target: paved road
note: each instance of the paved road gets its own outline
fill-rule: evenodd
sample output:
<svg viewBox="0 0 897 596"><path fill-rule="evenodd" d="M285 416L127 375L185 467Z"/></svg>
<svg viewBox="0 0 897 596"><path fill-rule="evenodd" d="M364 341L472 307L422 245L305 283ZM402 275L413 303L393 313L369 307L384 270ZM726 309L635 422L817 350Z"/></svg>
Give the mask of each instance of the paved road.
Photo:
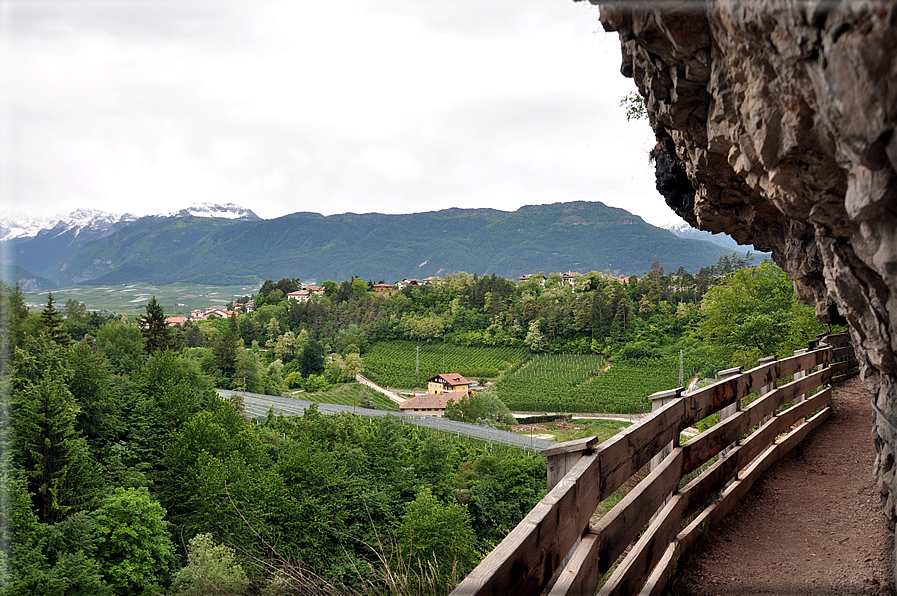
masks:
<svg viewBox="0 0 897 596"><path fill-rule="evenodd" d="M362 375L358 373L355 378L359 382L383 394L397 404L401 404L407 399L400 396L395 393L381 387L376 384Z"/></svg>
<svg viewBox="0 0 897 596"><path fill-rule="evenodd" d="M391 415L399 419L403 422L435 429L448 433L540 452L558 444L551 441L470 424L452 421L444 418L414 416L397 412L323 403L318 405L318 411L327 414L337 414L345 412L354 412L363 417L377 417ZM232 393L238 393L243 396L245 411L250 418L264 418L272 408L276 414L290 415L302 415L313 402L304 400L259 394L218 389L218 394L227 399Z"/></svg>

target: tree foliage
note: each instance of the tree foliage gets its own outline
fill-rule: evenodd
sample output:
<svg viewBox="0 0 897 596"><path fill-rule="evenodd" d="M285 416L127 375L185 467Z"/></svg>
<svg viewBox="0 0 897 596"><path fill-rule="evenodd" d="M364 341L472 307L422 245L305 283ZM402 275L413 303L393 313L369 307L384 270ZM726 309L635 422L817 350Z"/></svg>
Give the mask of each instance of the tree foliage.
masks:
<svg viewBox="0 0 897 596"><path fill-rule="evenodd" d="M739 269L727 275L723 282L709 291L701 305L702 319L698 326L698 331L704 339L711 343L720 357L746 367L755 364L760 357L790 355L797 347L805 347L808 340L825 330L824 325L815 320L812 308L800 303L795 296L791 281L782 269L771 263L765 262L759 266L747 269Z"/></svg>
<svg viewBox="0 0 897 596"><path fill-rule="evenodd" d="M172 592L174 596L239 596L246 593L251 583L241 564L236 561L234 549L215 543L210 533L202 533L192 538L188 545L188 564L177 575L173 583Z"/></svg>
<svg viewBox="0 0 897 596"><path fill-rule="evenodd" d="M508 408L490 388L472 395L468 393L459 400L451 401L447 404L445 416L452 420L470 423L497 425L514 424L514 419Z"/></svg>
<svg viewBox="0 0 897 596"><path fill-rule="evenodd" d="M171 348L172 344L172 333L167 323L163 307L158 302L154 295L146 306L146 315L141 321L141 327L145 341L145 346L146 352L150 355L157 351L163 351Z"/></svg>
<svg viewBox="0 0 897 596"><path fill-rule="evenodd" d="M648 116L644 97L637 92L633 91L628 94L621 100L620 104L624 109L627 120L644 120L648 118Z"/></svg>
<svg viewBox="0 0 897 596"><path fill-rule="evenodd" d="M145 487L127 489L117 488L103 500L102 504L92 515L96 532L97 554L100 561L104 578L117 594L124 596L143 594L158 585L162 573L168 565L170 556L174 549L165 520L165 511L150 495Z"/></svg>
<svg viewBox="0 0 897 596"><path fill-rule="evenodd" d="M451 577L460 578L469 570L476 559L475 546L475 537L469 514L463 505L456 503L442 504L432 493L430 489L425 487L418 492L416 498L406 505L398 535L400 549L403 556L411 566L423 566L424 562L433 562L439 576L443 578Z"/></svg>

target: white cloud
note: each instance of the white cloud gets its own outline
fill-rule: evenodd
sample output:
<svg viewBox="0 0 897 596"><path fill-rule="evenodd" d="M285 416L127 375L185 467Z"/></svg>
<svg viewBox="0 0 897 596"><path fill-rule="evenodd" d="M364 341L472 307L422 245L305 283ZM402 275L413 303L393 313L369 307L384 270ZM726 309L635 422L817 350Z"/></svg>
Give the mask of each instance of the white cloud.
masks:
<svg viewBox="0 0 897 596"><path fill-rule="evenodd" d="M586 4L551 0L456 0L432 4L390 0L195 2L116 2L0 0L0 99L3 149L0 153L3 203L42 214L81 207L146 214L173 211L197 201L236 202L267 218L298 211L396 213L458 207L515 209L525 204L594 199L635 212L655 224L676 220L655 190L646 152L653 143L648 124L626 122L618 102L634 85L619 74L620 53L616 36L600 32L596 11Z"/></svg>

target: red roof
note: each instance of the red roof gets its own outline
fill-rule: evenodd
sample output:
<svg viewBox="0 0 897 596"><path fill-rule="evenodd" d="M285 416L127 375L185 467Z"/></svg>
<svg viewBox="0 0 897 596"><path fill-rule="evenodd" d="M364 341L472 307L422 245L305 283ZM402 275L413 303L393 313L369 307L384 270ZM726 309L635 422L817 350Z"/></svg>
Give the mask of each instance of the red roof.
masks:
<svg viewBox="0 0 897 596"><path fill-rule="evenodd" d="M436 394L423 394L407 400L400 404L400 410L419 409L417 410L428 409L435 409L444 410L449 400L456 401L467 395L467 391L461 391L457 392L447 392Z"/></svg>
<svg viewBox="0 0 897 596"><path fill-rule="evenodd" d="M442 374L437 377L442 379L449 385L453 387L460 385L469 385L470 381L465 378L461 375L457 373L450 373L446 374Z"/></svg>

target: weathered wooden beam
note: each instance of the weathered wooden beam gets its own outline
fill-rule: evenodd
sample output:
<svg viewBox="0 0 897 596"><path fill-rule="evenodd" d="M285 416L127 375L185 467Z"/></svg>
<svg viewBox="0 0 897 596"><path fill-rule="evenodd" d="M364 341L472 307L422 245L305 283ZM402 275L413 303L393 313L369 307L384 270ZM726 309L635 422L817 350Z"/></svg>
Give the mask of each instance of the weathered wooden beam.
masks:
<svg viewBox="0 0 897 596"><path fill-rule="evenodd" d="M678 399L663 406L651 416L631 426L599 446L599 454L601 459L602 481L600 500L606 499L634 474L645 465L671 441L677 440L684 424L685 412L685 399Z"/></svg>
<svg viewBox="0 0 897 596"><path fill-rule="evenodd" d="M453 591L452 595L495 595L540 593L551 579L563 559L588 528L589 519L594 512L600 500L598 495L601 487L601 471L598 451L581 458L565 478L546 495L506 537Z"/></svg>
<svg viewBox="0 0 897 596"><path fill-rule="evenodd" d="M570 560L550 592L550 596L589 594L593 593L600 579L610 568L623 551L634 539L671 492L675 491L682 474L682 448L676 448L667 458L628 494L590 530L574 551Z"/></svg>
<svg viewBox="0 0 897 596"><path fill-rule="evenodd" d="M847 361L839 362L832 364L830 368L834 374L842 373L858 367L858 362L855 360L849 360Z"/></svg>
<svg viewBox="0 0 897 596"><path fill-rule="evenodd" d="M576 452L582 452L591 449L599 443L597 436L560 443L555 446L550 447L542 451L541 455L546 458L557 455Z"/></svg>
<svg viewBox="0 0 897 596"><path fill-rule="evenodd" d="M579 460L584 455L590 453L592 449L598 442L598 436L561 443L540 452L547 459L547 490L551 491Z"/></svg>
<svg viewBox="0 0 897 596"><path fill-rule="evenodd" d="M742 411L691 439L683 445L685 452L684 474L689 473L744 435L753 427L764 422L764 418L772 415L777 408L790 401L796 396L829 382L831 378L831 368L825 368L809 376L790 383L776 389L750 404Z"/></svg>
<svg viewBox="0 0 897 596"><path fill-rule="evenodd" d="M832 334L824 336L821 338L824 343L831 346L836 346L844 344L851 341L850 337L849 332L839 332L841 333Z"/></svg>
<svg viewBox="0 0 897 596"><path fill-rule="evenodd" d="M854 357L855 354L853 346L844 346L846 347L833 348L832 353L832 360L836 361L842 358L849 357Z"/></svg>

